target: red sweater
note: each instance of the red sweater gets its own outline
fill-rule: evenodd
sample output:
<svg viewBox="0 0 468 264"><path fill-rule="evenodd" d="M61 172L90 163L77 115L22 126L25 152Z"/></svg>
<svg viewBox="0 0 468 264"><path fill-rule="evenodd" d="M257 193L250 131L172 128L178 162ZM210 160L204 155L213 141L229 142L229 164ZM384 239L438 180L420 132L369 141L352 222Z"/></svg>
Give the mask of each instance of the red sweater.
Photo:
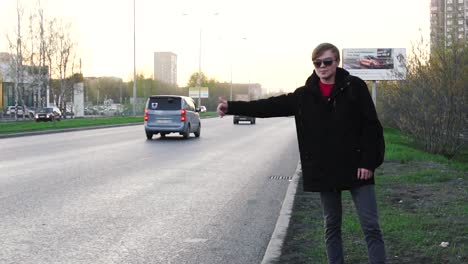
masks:
<svg viewBox="0 0 468 264"><path fill-rule="evenodd" d="M328 96L330 95L332 88L334 84L325 84L320 81L319 80L319 85L322 95L323 96L329 97Z"/></svg>

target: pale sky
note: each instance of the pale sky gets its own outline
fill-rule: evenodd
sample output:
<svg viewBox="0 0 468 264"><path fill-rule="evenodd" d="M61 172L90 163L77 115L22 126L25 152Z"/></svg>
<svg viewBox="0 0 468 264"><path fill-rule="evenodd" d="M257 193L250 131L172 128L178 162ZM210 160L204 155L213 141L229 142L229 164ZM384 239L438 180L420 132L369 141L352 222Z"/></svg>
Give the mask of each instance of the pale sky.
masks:
<svg viewBox="0 0 468 264"><path fill-rule="evenodd" d="M345 48L406 48L409 55L411 46L422 37L429 39L430 0L241 0L136 0L136 62L137 72L142 72L148 77L153 75L153 53L159 51L170 51L178 55L178 86L185 86L190 75L198 70L199 60L200 28L202 32L202 71L210 78L223 82L230 82L232 76L233 83L260 83L262 87L271 91L279 90L290 91L303 84L312 71L311 53L314 47L323 42L333 43L341 50ZM85 76L112 76L121 77L126 81L133 78L133 0L40 0L47 18L59 18L72 23L73 35L79 46L78 56L82 59L83 66L82 71ZM0 0L0 51L8 52L6 34L13 35L16 23L16 0ZM19 0L25 10L25 30L27 23L26 18L36 5L37 0Z"/></svg>

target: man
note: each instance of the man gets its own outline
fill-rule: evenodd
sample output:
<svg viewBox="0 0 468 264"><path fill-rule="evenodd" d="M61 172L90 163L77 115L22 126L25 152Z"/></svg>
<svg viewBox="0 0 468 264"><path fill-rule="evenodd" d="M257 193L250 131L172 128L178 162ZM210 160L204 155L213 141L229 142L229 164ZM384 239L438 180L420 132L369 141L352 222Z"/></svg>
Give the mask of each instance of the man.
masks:
<svg viewBox="0 0 468 264"><path fill-rule="evenodd" d="M250 102L230 101L220 100L217 111L221 117L227 114L260 117L295 116L296 125L303 175L304 191L320 192L325 228L325 241L329 263L344 263L344 257L341 233L342 212L341 195L342 190L350 190L367 243L369 263L385 263L385 248L379 224L376 200L374 189L374 171L380 164L378 156L378 143L383 137L382 127L378 119L374 105L365 82L359 78L351 75L345 70L338 67L340 60L339 50L333 44L323 43L314 48L312 59L315 69L313 73L307 80L305 85L288 94Z"/></svg>

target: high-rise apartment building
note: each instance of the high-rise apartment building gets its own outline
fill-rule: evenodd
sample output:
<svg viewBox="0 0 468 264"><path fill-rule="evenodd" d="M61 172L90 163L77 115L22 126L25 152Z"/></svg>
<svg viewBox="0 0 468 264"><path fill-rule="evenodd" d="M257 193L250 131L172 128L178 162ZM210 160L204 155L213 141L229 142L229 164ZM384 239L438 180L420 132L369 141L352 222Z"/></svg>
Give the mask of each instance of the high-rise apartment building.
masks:
<svg viewBox="0 0 468 264"><path fill-rule="evenodd" d="M171 52L154 52L154 79L162 81L174 86L177 86L177 55Z"/></svg>
<svg viewBox="0 0 468 264"><path fill-rule="evenodd" d="M465 42L466 44L468 33L467 31L468 27L468 0L431 0L431 46L441 46L450 47L457 42Z"/></svg>

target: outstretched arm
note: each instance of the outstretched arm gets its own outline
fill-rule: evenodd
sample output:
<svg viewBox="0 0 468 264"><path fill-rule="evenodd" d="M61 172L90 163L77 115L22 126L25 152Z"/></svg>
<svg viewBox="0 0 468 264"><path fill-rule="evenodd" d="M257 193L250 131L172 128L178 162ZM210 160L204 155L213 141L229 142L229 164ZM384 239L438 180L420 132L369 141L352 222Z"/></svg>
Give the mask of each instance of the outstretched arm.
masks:
<svg viewBox="0 0 468 264"><path fill-rule="evenodd" d="M217 110L218 115L222 117L227 114L232 115L243 115L247 116L263 118L272 117L289 116L294 115L297 107L297 97L295 93L289 93L291 94L277 96L253 101L227 101L221 98L218 105Z"/></svg>

